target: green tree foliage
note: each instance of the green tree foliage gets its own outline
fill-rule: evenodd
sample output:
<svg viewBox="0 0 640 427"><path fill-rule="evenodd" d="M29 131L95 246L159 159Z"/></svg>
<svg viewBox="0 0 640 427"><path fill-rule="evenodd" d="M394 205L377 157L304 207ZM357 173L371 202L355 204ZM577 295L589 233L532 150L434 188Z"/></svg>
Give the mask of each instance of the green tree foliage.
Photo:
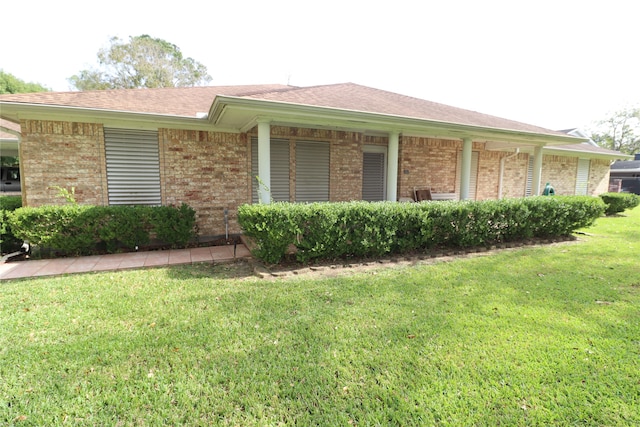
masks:
<svg viewBox="0 0 640 427"><path fill-rule="evenodd" d="M602 147L622 152L628 154L640 153L640 107L622 109L615 113L610 117L597 123L596 127L591 133L591 139Z"/></svg>
<svg viewBox="0 0 640 427"><path fill-rule="evenodd" d="M211 80L204 65L191 58L185 58L177 46L159 38L153 38L148 35L132 36L127 43L116 37L111 38L109 47L98 50L98 68L83 70L68 79L72 86L81 91L90 90L113 89L149 88L195 86L206 84Z"/></svg>
<svg viewBox="0 0 640 427"><path fill-rule="evenodd" d="M20 79L9 73L0 70L0 94L7 94L24 93L39 92L50 91L50 89L38 83L28 82Z"/></svg>

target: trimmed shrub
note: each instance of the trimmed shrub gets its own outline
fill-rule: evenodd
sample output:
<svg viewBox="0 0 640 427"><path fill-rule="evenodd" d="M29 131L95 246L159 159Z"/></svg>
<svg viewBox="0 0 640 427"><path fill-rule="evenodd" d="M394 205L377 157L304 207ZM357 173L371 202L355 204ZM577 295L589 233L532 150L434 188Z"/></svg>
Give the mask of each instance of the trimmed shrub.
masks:
<svg viewBox="0 0 640 427"><path fill-rule="evenodd" d="M30 207L17 209L8 220L15 235L23 240L29 241L32 245L53 250L68 255L82 255L105 252L112 253L122 249L148 245L153 235L164 244L174 247L182 246L194 237L195 211L184 204L179 207L164 206L160 207L136 206L98 206L74 205Z"/></svg>
<svg viewBox="0 0 640 427"><path fill-rule="evenodd" d="M489 201L401 203L387 202L351 202L298 204L284 203L244 205L239 207L238 220L245 234L255 240L254 256L268 263L277 263L282 259L290 245L296 246L296 259L303 263L315 259L328 259L375 256L426 250L433 247L454 248L472 247L535 237L566 236L578 229L591 225L604 211L604 203L598 198L586 196L557 196Z"/></svg>
<svg viewBox="0 0 640 427"><path fill-rule="evenodd" d="M21 196L0 196L0 210L13 211L21 207L22 205L22 200Z"/></svg>
<svg viewBox="0 0 640 427"><path fill-rule="evenodd" d="M612 215L625 211L623 210L632 209L640 205L640 196L630 193L605 193L600 195L600 197L604 202L607 206L605 211L606 215Z"/></svg>
<svg viewBox="0 0 640 427"><path fill-rule="evenodd" d="M276 263L280 261L286 252L289 245L295 242L296 236L300 235L301 228L292 220L293 212L298 205L280 202L268 204L241 205L238 210L238 220L246 235L255 239L256 247L253 251L255 256L269 263Z"/></svg>

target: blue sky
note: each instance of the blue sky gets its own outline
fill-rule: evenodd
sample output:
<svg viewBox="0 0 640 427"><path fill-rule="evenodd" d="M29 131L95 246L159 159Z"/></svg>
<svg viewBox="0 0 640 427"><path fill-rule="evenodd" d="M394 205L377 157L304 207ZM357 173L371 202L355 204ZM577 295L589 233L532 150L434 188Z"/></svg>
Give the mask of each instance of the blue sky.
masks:
<svg viewBox="0 0 640 427"><path fill-rule="evenodd" d="M5 14L0 27L0 68L24 80L38 82L58 91L70 90L66 78L95 64L97 50L108 45L109 38L147 34L175 43L186 55L206 65L215 85L270 83L309 85L352 82L555 129L584 127L623 107L640 105L640 40L637 30L640 2L633 0L581 1L565 0L508 1L488 0L410 1L377 2L354 0L295 1L291 0L201 1L169 2L120 0L98 3L68 0L46 1L14 1L9 20Z"/></svg>

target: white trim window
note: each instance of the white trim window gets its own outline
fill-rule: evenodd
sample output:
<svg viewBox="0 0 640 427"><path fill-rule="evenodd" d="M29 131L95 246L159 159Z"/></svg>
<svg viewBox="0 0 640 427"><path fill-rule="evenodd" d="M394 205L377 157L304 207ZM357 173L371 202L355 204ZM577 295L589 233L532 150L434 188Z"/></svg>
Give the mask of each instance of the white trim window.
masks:
<svg viewBox="0 0 640 427"><path fill-rule="evenodd" d="M108 128L104 128L105 154L109 205L161 205L160 165L158 132L154 131Z"/></svg>

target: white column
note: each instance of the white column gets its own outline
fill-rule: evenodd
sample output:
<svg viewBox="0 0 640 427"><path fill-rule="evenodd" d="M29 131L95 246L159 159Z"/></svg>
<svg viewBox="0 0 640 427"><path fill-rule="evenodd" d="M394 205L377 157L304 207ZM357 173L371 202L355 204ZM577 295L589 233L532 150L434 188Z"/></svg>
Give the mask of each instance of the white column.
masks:
<svg viewBox="0 0 640 427"><path fill-rule="evenodd" d="M399 139L399 133L394 131L389 133L387 160L387 166L386 189L387 197L385 198L389 201L397 201L397 189L398 167Z"/></svg>
<svg viewBox="0 0 640 427"><path fill-rule="evenodd" d="M460 186L460 200L465 200L469 198L470 179L471 171L472 149L473 144L471 138L463 138L463 146L461 163Z"/></svg>
<svg viewBox="0 0 640 427"><path fill-rule="evenodd" d="M541 194L540 188L541 184L542 165L543 155L543 146L536 146L534 150L534 163L533 167L532 188L532 195L536 196Z"/></svg>
<svg viewBox="0 0 640 427"><path fill-rule="evenodd" d="M261 203L269 204L271 200L271 196L270 192L271 186L270 179L271 175L270 170L270 121L266 120L258 120L258 175L260 179L259 188L259 199Z"/></svg>

